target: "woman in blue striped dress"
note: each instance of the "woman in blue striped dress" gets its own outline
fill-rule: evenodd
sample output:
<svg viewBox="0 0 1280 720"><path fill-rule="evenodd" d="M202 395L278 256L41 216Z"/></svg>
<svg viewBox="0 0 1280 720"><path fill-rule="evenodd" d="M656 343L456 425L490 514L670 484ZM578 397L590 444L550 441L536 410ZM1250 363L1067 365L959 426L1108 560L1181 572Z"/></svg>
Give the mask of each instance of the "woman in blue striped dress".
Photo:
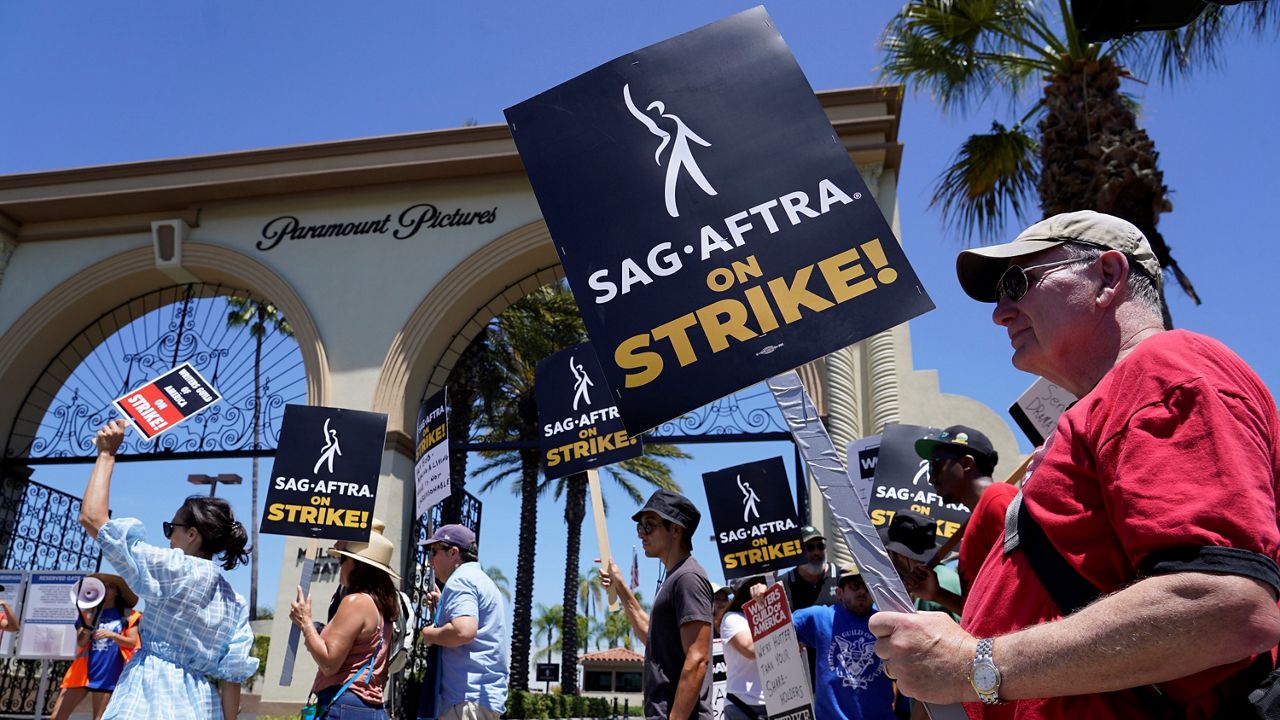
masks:
<svg viewBox="0 0 1280 720"><path fill-rule="evenodd" d="M190 496L163 527L168 548L148 544L141 521L131 518L109 519L109 489L116 454L127 426L119 419L104 426L94 439L98 455L82 501L79 522L97 540L106 559L147 604L141 624L142 647L123 672L103 719L165 718L171 720L212 720L236 718L240 699L240 684L257 673L258 660L248 655L253 643L246 601L235 592L218 567L229 570L246 561L248 536L224 499ZM221 679L219 690L210 679Z"/></svg>

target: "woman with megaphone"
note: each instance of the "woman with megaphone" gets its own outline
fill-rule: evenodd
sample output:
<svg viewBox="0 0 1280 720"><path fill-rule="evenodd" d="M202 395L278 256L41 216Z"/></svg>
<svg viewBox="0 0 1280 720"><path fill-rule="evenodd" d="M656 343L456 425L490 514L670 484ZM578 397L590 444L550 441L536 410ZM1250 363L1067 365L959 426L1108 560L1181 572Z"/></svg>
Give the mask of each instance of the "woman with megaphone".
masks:
<svg viewBox="0 0 1280 720"><path fill-rule="evenodd" d="M110 482L117 452L127 427L123 420L114 420L98 431L94 441L98 454L81 505L79 521L89 535L97 540L104 556L146 603L146 615L142 620L143 645L123 671L104 716L105 720L155 718L170 720L215 720L238 716L241 683L255 675L259 661L249 655L253 642L245 599L236 594L222 572L247 561L248 535L223 498L190 496L163 525L168 549L147 543L145 530L137 518L109 518ZM217 688L211 679L222 680Z"/></svg>
<svg viewBox="0 0 1280 720"><path fill-rule="evenodd" d="M124 668L139 646L138 624L142 614L132 609L138 604L138 598L119 575L95 573L86 576L72 588L72 598L80 612L76 622L77 638L77 654L64 676L52 716L52 720L67 720L87 694L91 697L94 720L101 720Z"/></svg>

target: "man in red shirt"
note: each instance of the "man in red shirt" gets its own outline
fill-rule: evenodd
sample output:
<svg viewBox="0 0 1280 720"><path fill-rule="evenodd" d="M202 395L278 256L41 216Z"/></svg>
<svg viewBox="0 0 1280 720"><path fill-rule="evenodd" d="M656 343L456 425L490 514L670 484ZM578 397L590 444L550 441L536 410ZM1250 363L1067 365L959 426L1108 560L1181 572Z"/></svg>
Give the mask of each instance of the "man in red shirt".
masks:
<svg viewBox="0 0 1280 720"><path fill-rule="evenodd" d="M978 301L995 303L993 320L1008 330L1015 367L1053 380L1080 398L1063 416L1029 468L1021 493L1011 505L1002 544L988 556L967 598L963 629L942 613L879 613L870 620L879 654L905 694L930 702L965 702L971 718L1041 718L1248 717L1239 704L1270 666L1270 651L1280 640L1280 575L1276 496L1280 462L1280 421L1273 398L1255 373L1225 346L1203 335L1164 329L1159 295L1160 269L1144 236L1132 224L1111 216L1084 211L1053 216L1028 228L1010 244L961 252L956 267L963 290Z"/></svg>
<svg viewBox="0 0 1280 720"><path fill-rule="evenodd" d="M919 440L915 444L916 453L922 458L930 461L930 482L946 503L962 503L972 512L960 539L958 571L961 585L960 596L939 586L935 570L921 566L904 580L912 593L924 600L936 602L957 615L962 615L965 597L991 549L997 544L1003 532L1006 511L1017 490L1014 486L993 481L991 476L998 461L998 455L988 437L979 430L957 424Z"/></svg>

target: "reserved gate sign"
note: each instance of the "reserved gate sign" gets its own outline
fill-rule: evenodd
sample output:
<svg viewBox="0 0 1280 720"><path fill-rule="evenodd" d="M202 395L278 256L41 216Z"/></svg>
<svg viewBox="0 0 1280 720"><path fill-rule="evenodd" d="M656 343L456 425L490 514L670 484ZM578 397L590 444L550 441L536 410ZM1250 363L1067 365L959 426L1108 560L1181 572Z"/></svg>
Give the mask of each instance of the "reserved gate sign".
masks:
<svg viewBox="0 0 1280 720"><path fill-rule="evenodd" d="M115 405L141 434L149 440L175 427L220 400L222 396L200 374L189 362L179 366L116 400Z"/></svg>
<svg viewBox="0 0 1280 720"><path fill-rule="evenodd" d="M795 60L763 8L758 7L612 61L505 111L509 126L626 429L632 436L726 395L911 319L934 307Z"/></svg>

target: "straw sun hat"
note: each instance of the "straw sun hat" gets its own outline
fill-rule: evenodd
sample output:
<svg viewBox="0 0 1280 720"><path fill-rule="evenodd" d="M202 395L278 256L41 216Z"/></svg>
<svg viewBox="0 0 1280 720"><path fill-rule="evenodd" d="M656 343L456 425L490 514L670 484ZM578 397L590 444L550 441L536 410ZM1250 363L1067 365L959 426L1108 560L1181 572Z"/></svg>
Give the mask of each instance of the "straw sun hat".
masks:
<svg viewBox="0 0 1280 720"><path fill-rule="evenodd" d="M368 542L359 542L339 541L331 548L326 551L328 555L334 557L348 557L356 561L367 564L385 572L397 581L401 579L399 574L393 570L390 564L392 559L394 544L384 536L385 524L382 520L375 518L372 521L372 529Z"/></svg>
<svg viewBox="0 0 1280 720"><path fill-rule="evenodd" d="M131 590L124 579L120 576L115 574L99 573L93 573L88 576L96 578L108 586L114 587L125 606L130 608L134 607L138 604L139 599L135 592Z"/></svg>

